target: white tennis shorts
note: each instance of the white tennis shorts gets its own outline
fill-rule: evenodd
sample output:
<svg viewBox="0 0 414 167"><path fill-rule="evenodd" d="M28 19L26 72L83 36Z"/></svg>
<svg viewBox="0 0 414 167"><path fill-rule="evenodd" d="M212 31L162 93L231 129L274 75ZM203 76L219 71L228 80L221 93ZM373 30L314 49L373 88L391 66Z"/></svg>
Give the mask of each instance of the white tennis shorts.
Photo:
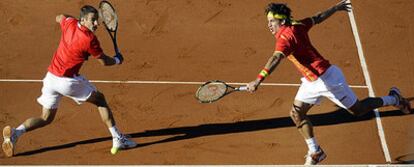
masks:
<svg viewBox="0 0 414 167"><path fill-rule="evenodd" d="M45 108L52 109L56 109L62 96L66 96L74 100L76 103L81 104L87 100L94 91L96 91L96 87L89 82L86 78L81 75L73 78L61 77L56 76L52 73L48 72L43 80L42 95L36 100Z"/></svg>
<svg viewBox="0 0 414 167"><path fill-rule="evenodd" d="M336 66L332 65L328 70L315 81L312 82L307 80L304 78L301 79L302 83L296 95L295 99L306 103L313 104L320 104L321 98L326 97L339 106L343 108L348 109L355 104L358 99L354 92L351 89L347 83L343 74L341 70Z"/></svg>

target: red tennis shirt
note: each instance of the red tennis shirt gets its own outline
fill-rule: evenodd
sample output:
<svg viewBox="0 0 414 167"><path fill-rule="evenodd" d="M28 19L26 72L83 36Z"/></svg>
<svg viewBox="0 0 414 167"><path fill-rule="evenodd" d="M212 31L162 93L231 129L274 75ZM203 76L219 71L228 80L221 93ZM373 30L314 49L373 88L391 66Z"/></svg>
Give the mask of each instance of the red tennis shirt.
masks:
<svg viewBox="0 0 414 167"><path fill-rule="evenodd" d="M98 40L94 33L87 28L79 24L77 19L69 17L63 17L60 25L62 33L59 45L57 51L55 52L50 65L48 68L48 71L57 76L72 77L79 75L79 71L84 61L87 60L88 56L91 55L96 58L99 58L103 52L101 48Z"/></svg>
<svg viewBox="0 0 414 167"><path fill-rule="evenodd" d="M308 33L309 29L313 26L313 21L310 17L297 22L293 23L293 25L287 26L282 26L279 31L275 34L276 42L275 51L281 52L293 63L306 79L310 81L314 81L326 71L331 65L328 60L324 59L316 49L312 45L309 38Z"/></svg>

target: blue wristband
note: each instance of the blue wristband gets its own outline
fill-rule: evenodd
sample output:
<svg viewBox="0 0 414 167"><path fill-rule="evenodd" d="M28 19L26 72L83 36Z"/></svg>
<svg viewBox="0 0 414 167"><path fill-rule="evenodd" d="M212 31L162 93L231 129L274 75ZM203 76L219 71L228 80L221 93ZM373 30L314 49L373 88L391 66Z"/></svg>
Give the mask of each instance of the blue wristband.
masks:
<svg viewBox="0 0 414 167"><path fill-rule="evenodd" d="M115 62L115 64L120 64L121 62L119 58L115 56L114 58Z"/></svg>

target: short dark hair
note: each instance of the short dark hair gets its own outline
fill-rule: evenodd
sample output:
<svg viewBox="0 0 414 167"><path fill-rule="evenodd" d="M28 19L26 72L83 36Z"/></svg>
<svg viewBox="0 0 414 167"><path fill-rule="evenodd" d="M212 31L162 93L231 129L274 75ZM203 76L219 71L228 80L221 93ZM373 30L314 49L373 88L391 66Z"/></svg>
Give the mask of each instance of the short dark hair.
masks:
<svg viewBox="0 0 414 167"><path fill-rule="evenodd" d="M286 4L280 3L269 3L266 8L265 11L265 15L266 15L270 12L277 14L285 15L287 17L285 21L286 23L286 24L290 25L291 23L291 10Z"/></svg>
<svg viewBox="0 0 414 167"><path fill-rule="evenodd" d="M80 18L84 18L87 14L91 13L98 14L98 13L97 9L92 6L88 5L83 6L80 10Z"/></svg>

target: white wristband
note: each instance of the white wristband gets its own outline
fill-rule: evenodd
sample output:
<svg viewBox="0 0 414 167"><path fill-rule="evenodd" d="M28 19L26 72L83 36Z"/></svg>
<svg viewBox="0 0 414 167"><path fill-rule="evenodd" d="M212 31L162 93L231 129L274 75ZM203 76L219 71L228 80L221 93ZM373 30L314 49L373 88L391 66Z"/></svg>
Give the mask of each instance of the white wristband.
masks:
<svg viewBox="0 0 414 167"><path fill-rule="evenodd" d="M118 57L114 57L115 63L116 64L120 64L121 61L120 60Z"/></svg>

